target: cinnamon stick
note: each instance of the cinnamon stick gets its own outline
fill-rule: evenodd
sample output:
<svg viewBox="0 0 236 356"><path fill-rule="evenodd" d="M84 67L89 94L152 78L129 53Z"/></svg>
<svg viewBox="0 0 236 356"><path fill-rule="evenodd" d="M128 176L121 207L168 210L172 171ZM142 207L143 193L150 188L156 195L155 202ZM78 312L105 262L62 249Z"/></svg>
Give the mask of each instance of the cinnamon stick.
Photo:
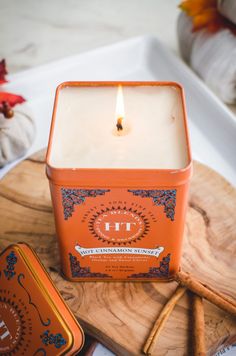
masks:
<svg viewBox="0 0 236 356"><path fill-rule="evenodd" d="M193 293L193 323L194 327L193 334L193 342L194 356L205 356L206 354L205 339L205 331L204 333L205 328L204 313L203 299L197 295Z"/></svg>
<svg viewBox="0 0 236 356"><path fill-rule="evenodd" d="M217 290L216 290L208 285L207 284L203 284L204 288L205 287L216 294L220 297L227 301L231 304L233 304L236 308L236 300L234 300L230 297L222 293Z"/></svg>
<svg viewBox="0 0 236 356"><path fill-rule="evenodd" d="M182 271L181 271L176 274L175 279L178 282L183 286L184 286L190 290L194 293L206 299L210 302L214 304L223 310L235 316L236 316L236 302L233 300L225 296L212 288L204 286L203 284L189 274Z"/></svg>
<svg viewBox="0 0 236 356"><path fill-rule="evenodd" d="M152 355L153 350L155 346L157 339L161 331L169 317L174 307L178 301L184 294L186 292L186 288L181 286L178 286L173 294L166 304L165 304L154 325L147 339L143 348L143 352L147 355Z"/></svg>

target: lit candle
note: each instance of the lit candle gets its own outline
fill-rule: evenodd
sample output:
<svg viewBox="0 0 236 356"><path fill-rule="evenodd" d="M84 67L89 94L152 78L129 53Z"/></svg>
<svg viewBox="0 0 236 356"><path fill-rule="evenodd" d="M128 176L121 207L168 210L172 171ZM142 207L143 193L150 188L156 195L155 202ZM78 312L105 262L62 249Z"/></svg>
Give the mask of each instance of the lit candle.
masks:
<svg viewBox="0 0 236 356"><path fill-rule="evenodd" d="M127 120L125 119L125 115L124 102L122 86L120 84L118 87L116 105L115 119L116 121L116 127L114 127L114 129L113 134L116 136L123 136L129 133L129 126Z"/></svg>
<svg viewBox="0 0 236 356"><path fill-rule="evenodd" d="M184 116L180 90L174 86L126 86L101 87L94 86L90 87L66 87L60 90L56 114L57 118L54 129L54 138L50 160L50 164L55 167L68 168L130 168L179 169L185 167L188 161L186 137L184 127Z"/></svg>
<svg viewBox="0 0 236 356"><path fill-rule="evenodd" d="M183 93L181 86L175 83L148 83L73 82L61 84L57 90L46 162L53 204L63 272L66 277L73 281L88 280L149 280L170 279L179 269L189 180L192 164L188 136Z"/></svg>

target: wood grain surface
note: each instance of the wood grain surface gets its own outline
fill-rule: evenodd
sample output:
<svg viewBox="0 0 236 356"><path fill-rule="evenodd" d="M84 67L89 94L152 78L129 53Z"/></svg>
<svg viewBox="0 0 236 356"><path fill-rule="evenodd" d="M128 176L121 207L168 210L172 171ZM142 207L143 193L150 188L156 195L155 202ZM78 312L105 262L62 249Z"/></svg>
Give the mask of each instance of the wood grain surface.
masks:
<svg viewBox="0 0 236 356"><path fill-rule="evenodd" d="M45 175L44 152L40 152L21 163L6 175L0 183L0 249L19 241L24 241L34 248L56 284L64 298L80 322L86 332L94 336L118 355L140 355L143 344L159 312L176 287L176 282L164 283L130 283L100 282L72 283L63 279L60 274L59 256L55 232L48 182ZM231 185L215 172L201 164L195 162L188 209L183 252L182 266L185 271L190 271L195 276L230 296L236 297L236 261L235 257L236 247L236 191ZM178 303L159 338L155 350L155 355L162 356L173 356L192 355L192 311L189 296L185 295ZM208 351L213 350L216 345L230 336L236 334L236 320L204 300L206 341Z"/></svg>

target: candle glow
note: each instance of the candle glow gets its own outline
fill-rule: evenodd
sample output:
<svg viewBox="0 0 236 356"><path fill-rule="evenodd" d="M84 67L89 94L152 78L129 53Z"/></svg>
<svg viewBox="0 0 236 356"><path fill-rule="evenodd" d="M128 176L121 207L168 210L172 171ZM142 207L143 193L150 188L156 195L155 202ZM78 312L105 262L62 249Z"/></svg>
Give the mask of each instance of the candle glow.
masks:
<svg viewBox="0 0 236 356"><path fill-rule="evenodd" d="M124 97L123 92L122 85L118 85L117 95L116 100L116 108L115 113L116 125L116 129L113 130L113 134L116 136L123 136L127 135L130 131L130 128L125 117Z"/></svg>
<svg viewBox="0 0 236 356"><path fill-rule="evenodd" d="M117 95L116 108L116 118L117 124L116 122L117 131L122 131L123 129L123 121L125 116L124 105L124 101L122 87L120 84L118 87Z"/></svg>

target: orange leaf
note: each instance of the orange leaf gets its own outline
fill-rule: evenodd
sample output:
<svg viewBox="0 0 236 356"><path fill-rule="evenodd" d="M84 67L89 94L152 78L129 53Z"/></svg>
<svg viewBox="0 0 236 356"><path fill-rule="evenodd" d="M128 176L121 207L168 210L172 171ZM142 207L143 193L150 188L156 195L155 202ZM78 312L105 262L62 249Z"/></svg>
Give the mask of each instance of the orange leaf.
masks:
<svg viewBox="0 0 236 356"><path fill-rule="evenodd" d="M203 11L208 8L216 7L216 0L185 0L180 4L180 8L184 11L190 16L192 17L197 15L201 13Z"/></svg>
<svg viewBox="0 0 236 356"><path fill-rule="evenodd" d="M194 31L197 30L207 27L208 29L216 27L214 28L220 27L220 23L216 13L216 10L214 9L208 9L193 18L193 29Z"/></svg>
<svg viewBox="0 0 236 356"><path fill-rule="evenodd" d="M14 94L13 94L6 92L0 92L0 103L6 102L12 107L13 107L17 104L21 104L21 103L25 102L25 100L22 96Z"/></svg>
<svg viewBox="0 0 236 356"><path fill-rule="evenodd" d="M213 33L221 29L229 29L232 33L236 34L236 25L231 22L219 13L217 7L217 0L183 0L179 6L186 14L192 18L193 24L193 31L197 31L202 29L206 29L209 32Z"/></svg>

